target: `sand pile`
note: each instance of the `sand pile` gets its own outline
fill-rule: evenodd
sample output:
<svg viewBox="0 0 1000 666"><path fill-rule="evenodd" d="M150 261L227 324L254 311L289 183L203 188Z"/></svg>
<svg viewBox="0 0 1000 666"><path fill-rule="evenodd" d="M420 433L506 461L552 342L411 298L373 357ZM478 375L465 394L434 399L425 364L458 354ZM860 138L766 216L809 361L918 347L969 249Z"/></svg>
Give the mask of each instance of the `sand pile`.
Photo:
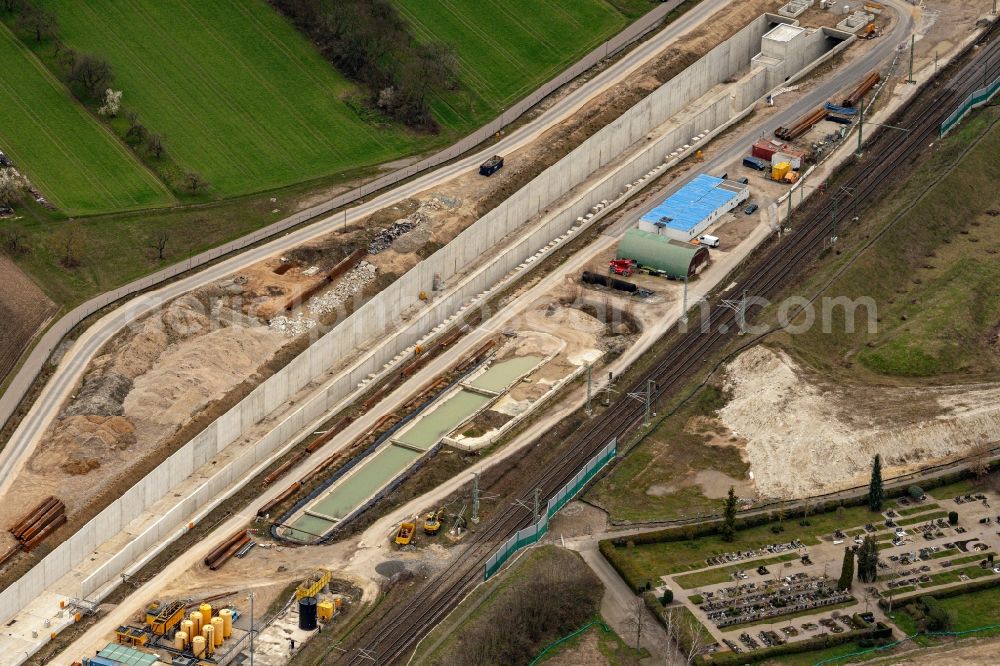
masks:
<svg viewBox="0 0 1000 666"><path fill-rule="evenodd" d="M155 367L135 380L133 388L124 401L124 414L144 432L146 423L174 430L208 405L256 373L263 361L270 358L286 339L263 326L251 327L232 327L215 330L202 336L172 345L162 353Z"/></svg>
<svg viewBox="0 0 1000 666"><path fill-rule="evenodd" d="M135 430L131 422L120 416L90 416L72 416L59 421L50 438L42 446L29 464L30 469L41 472L57 467L69 474L80 475L97 468L119 452L134 445L136 441Z"/></svg>
<svg viewBox="0 0 1000 666"><path fill-rule="evenodd" d="M1000 437L1000 388L996 385L897 388L864 386L823 387L817 378L802 370L786 354L757 346L740 355L727 367L726 388L731 394L730 402L718 412L721 420L736 436L746 440L746 453L760 493L767 497L800 497L865 484L874 454L881 454L891 476L962 453L983 440L994 441Z"/></svg>

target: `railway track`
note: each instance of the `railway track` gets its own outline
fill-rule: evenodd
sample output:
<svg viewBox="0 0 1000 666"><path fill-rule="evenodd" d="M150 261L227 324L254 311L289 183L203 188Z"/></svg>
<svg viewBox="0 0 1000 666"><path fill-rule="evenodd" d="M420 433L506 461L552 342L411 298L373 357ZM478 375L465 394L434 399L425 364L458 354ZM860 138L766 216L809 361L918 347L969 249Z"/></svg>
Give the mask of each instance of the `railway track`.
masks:
<svg viewBox="0 0 1000 666"><path fill-rule="evenodd" d="M482 579L485 562L506 538L531 522L527 512L511 510L494 517L476 533L460 555L416 594L412 603L393 606L380 620L360 629L338 656L341 664L388 664L402 657ZM934 83L927 85L892 124L908 127L910 132L877 131L867 145L866 154L878 156L878 170L870 157L865 166L853 168L844 186L853 188L854 202L867 202L893 175L894 168L905 164L937 137L938 125L971 91L1000 74L1000 31L996 23L978 42L940 72ZM827 195L800 224L798 232L766 250L739 279L731 293L746 293L748 297L767 297L779 291L796 271L804 267L822 248L847 211L836 211L833 196ZM675 331L670 345L662 348L654 366L636 381L631 391L644 391L649 380L654 382L653 400L661 398L689 376L709 355L722 348L738 328L737 313L718 302L699 326L683 333ZM645 405L623 394L613 405L588 424L569 443L562 457L524 481L522 498L529 498L537 487L545 499L565 484L589 458L614 437L622 438L642 423Z"/></svg>

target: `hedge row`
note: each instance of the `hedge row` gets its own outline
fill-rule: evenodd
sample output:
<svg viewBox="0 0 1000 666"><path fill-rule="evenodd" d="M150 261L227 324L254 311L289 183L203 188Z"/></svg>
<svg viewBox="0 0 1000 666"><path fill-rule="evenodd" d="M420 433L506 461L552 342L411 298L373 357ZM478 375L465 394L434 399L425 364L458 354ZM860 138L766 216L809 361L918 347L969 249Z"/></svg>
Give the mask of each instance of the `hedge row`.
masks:
<svg viewBox="0 0 1000 666"><path fill-rule="evenodd" d="M991 588L1000 585L1000 578L993 576L970 580L962 585L938 591L932 590L920 590L908 596L894 598L891 603L895 608L899 608L908 603L915 601L924 596L932 596L938 600L958 596ZM883 610L888 610L889 604L887 598L881 598L878 603Z"/></svg>
<svg viewBox="0 0 1000 666"><path fill-rule="evenodd" d="M870 647L886 643L892 639L893 633L890 627L882 623L878 623L873 627L844 632L840 634L830 634L824 637L818 637L755 650L740 654L728 651L704 656L701 663L706 664L738 665L755 663L783 655L799 654L821 650L851 642L856 642L863 647Z"/></svg>

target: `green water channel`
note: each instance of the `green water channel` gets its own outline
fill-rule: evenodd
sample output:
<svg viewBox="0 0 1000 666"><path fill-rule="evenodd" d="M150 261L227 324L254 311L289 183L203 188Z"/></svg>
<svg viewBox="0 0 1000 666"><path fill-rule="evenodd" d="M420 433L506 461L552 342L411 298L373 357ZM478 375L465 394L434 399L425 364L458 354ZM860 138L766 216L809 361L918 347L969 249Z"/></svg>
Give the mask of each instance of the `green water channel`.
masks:
<svg viewBox="0 0 1000 666"><path fill-rule="evenodd" d="M512 358L496 363L484 373L469 383L471 386L493 392L500 392L504 390L517 379L537 366L542 359L536 356L525 356Z"/></svg>
<svg viewBox="0 0 1000 666"><path fill-rule="evenodd" d="M329 493L309 506L307 510L319 514L340 520L350 513L378 490L388 483L423 454L419 452L392 444L387 444L360 464L356 471L334 486ZM332 527L333 523L318 516L304 514L292 523L290 538L305 541L312 540L314 535L321 535Z"/></svg>
<svg viewBox="0 0 1000 666"><path fill-rule="evenodd" d="M427 451L442 438L492 400L491 396L485 395L462 389L425 415L421 417L394 439Z"/></svg>
<svg viewBox="0 0 1000 666"><path fill-rule="evenodd" d="M335 519L342 519L382 488L449 433L495 398L462 388L425 415L420 416L393 439L418 449L418 451L388 443L360 464L356 471L333 486L329 492L308 507L308 511ZM499 392L535 367L543 359L533 356L525 356L498 362L469 384L474 387L493 392ZM304 514L293 522L287 537L301 541L310 541L332 528L335 523L318 516Z"/></svg>

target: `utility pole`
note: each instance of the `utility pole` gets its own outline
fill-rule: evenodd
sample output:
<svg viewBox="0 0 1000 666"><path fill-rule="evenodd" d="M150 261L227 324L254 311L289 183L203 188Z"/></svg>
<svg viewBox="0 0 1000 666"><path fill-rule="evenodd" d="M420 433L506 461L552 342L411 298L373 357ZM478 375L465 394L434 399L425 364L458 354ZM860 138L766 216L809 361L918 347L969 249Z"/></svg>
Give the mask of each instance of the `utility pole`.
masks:
<svg viewBox="0 0 1000 666"><path fill-rule="evenodd" d="M655 382L651 379L647 379L647 388L645 398L645 418L644 425L647 426L651 423L651 410L652 394Z"/></svg>
<svg viewBox="0 0 1000 666"><path fill-rule="evenodd" d="M586 410L587 415L590 416L592 415L592 407L591 403L592 397L592 368L591 364L587 364L587 387Z"/></svg>
<svg viewBox="0 0 1000 666"><path fill-rule="evenodd" d="M613 372L609 370L608 375L608 380L606 385L605 398L604 402L605 406L610 406L612 385L613 379Z"/></svg>
<svg viewBox="0 0 1000 666"><path fill-rule="evenodd" d="M472 508L471 521L475 524L479 524L479 472L475 472L474 474L472 490Z"/></svg>
<svg viewBox="0 0 1000 666"><path fill-rule="evenodd" d="M540 489L536 487L533 494L533 524L535 524L539 521L540 513Z"/></svg>
<svg viewBox="0 0 1000 666"><path fill-rule="evenodd" d="M254 591L249 591L250 611L250 665L253 666L254 662L254 636L255 632L254 625L254 601L255 595Z"/></svg>
<svg viewBox="0 0 1000 666"><path fill-rule="evenodd" d="M909 62L909 73L907 83L911 84L915 84L915 80L913 78L914 50L915 48L915 34L911 36L911 44Z"/></svg>
<svg viewBox="0 0 1000 666"><path fill-rule="evenodd" d="M792 199L793 191L790 189L788 193L788 211L787 213L786 224L790 226L792 218Z"/></svg>
<svg viewBox="0 0 1000 666"><path fill-rule="evenodd" d="M687 273L685 273L683 286L682 307L681 321L686 324L688 320L687 314L688 278Z"/></svg>
<svg viewBox="0 0 1000 666"><path fill-rule="evenodd" d="M865 99L862 95L860 102L859 111L858 134L858 141L855 155L860 158L862 156L864 115L865 105Z"/></svg>

